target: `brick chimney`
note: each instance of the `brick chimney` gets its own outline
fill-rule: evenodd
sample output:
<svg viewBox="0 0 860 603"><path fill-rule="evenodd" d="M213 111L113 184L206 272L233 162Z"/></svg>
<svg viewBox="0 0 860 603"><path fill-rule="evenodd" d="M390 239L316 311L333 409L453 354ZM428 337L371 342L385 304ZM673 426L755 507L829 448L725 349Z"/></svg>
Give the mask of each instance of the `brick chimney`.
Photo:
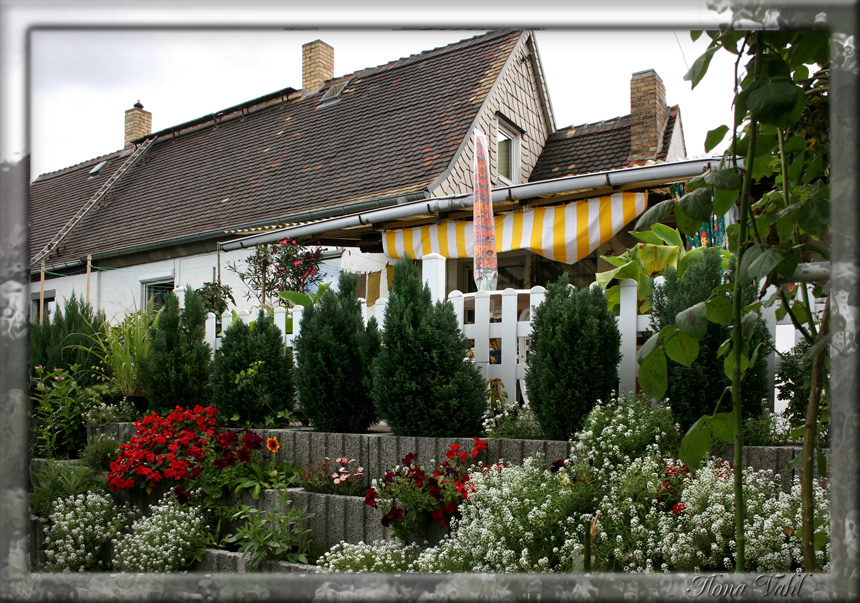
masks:
<svg viewBox="0 0 860 603"><path fill-rule="evenodd" d="M152 130L152 116L150 112L144 110L142 105L139 100L134 105L132 109L126 110L125 115L124 147L130 147L131 141L150 134Z"/></svg>
<svg viewBox="0 0 860 603"><path fill-rule="evenodd" d="M319 90L325 81L334 77L334 48L318 39L302 46L303 53L302 64L302 94L311 94Z"/></svg>
<svg viewBox="0 0 860 603"><path fill-rule="evenodd" d="M662 139L668 116L668 109L665 96L665 88L662 80L653 69L633 73L631 80L631 114L630 118L631 132L631 146L629 163L642 162L655 157L662 144Z"/></svg>

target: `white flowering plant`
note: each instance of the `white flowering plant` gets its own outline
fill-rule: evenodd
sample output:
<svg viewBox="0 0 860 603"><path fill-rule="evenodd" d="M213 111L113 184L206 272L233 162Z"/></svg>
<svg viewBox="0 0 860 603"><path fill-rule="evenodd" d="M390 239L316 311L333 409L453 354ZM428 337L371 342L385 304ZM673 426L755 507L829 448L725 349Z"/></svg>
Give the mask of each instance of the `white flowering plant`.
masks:
<svg viewBox="0 0 860 603"><path fill-rule="evenodd" d="M94 492L87 493L58 499L49 518L51 523L46 529L45 552L47 561L44 569L51 572L79 572L110 568L107 552L107 544L130 526L134 512L123 507L118 507L110 496Z"/></svg>
<svg viewBox="0 0 860 603"><path fill-rule="evenodd" d="M189 568L194 563L202 559L203 549L207 541L207 527L203 512L198 505L179 504L173 489L166 492L158 504L150 506L151 515L141 517L132 524L131 533L121 538L117 537L113 541L115 561L120 570L134 572L174 572Z"/></svg>
<svg viewBox="0 0 860 603"><path fill-rule="evenodd" d="M335 572L350 573L367 572L388 573L397 572L406 573L415 571L414 564L421 550L417 543L405 543L401 541L387 540L380 540L367 544L362 541L356 544L342 542L334 545L317 560L317 573L331 573Z"/></svg>

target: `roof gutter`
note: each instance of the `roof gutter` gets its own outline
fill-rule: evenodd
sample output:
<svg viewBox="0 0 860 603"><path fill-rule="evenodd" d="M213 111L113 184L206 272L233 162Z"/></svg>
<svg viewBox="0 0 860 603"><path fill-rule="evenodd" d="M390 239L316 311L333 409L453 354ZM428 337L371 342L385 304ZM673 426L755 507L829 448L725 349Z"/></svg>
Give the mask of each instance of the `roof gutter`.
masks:
<svg viewBox="0 0 860 603"><path fill-rule="evenodd" d="M492 190L492 201L497 202L518 199L528 199L601 187L617 187L631 184L691 179L722 160L718 157L643 166L516 185ZM242 238L219 244L222 250L230 251L278 241L288 237L311 236L334 230L427 214L436 214L448 211L469 209L473 204L472 193L426 199L386 208L337 217Z"/></svg>

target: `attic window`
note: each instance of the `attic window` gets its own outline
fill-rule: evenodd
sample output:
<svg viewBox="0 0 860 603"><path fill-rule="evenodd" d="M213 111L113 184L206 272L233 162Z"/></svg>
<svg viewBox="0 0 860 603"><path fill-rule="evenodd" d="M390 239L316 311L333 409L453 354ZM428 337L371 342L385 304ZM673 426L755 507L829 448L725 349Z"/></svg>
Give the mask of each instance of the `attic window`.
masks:
<svg viewBox="0 0 860 603"><path fill-rule="evenodd" d="M350 81L348 79L329 88L323 96L319 103L318 108L339 102L341 94Z"/></svg>
<svg viewBox="0 0 860 603"><path fill-rule="evenodd" d="M90 170L89 175L92 176L96 175L102 168L106 165L107 161L102 161L96 165Z"/></svg>
<svg viewBox="0 0 860 603"><path fill-rule="evenodd" d="M520 161L520 152L521 138L520 129L501 117L498 117L498 122L496 142L497 160L497 173L500 180L506 184L515 184L519 181Z"/></svg>

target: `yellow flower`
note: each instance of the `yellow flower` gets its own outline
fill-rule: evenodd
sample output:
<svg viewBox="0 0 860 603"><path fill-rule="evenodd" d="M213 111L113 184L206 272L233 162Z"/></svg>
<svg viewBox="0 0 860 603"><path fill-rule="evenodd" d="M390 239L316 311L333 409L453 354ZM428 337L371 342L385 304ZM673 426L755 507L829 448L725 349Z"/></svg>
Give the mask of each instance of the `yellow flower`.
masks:
<svg viewBox="0 0 860 603"><path fill-rule="evenodd" d="M279 449L279 444L277 439L275 438L268 438L267 441L267 449L273 453L278 451Z"/></svg>

